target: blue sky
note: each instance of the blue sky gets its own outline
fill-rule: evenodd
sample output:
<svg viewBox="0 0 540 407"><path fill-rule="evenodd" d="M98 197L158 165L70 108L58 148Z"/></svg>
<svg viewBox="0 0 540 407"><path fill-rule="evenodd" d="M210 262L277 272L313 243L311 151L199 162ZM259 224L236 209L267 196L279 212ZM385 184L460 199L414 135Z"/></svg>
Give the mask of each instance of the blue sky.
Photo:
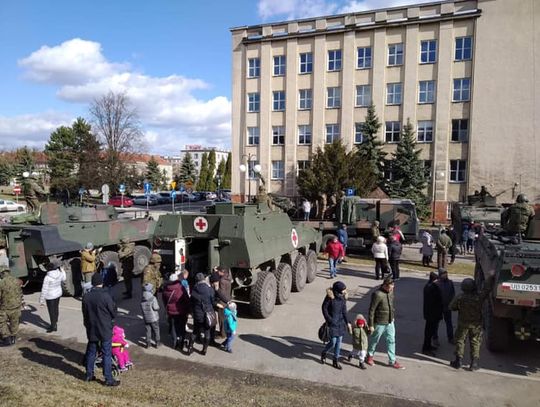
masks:
<svg viewBox="0 0 540 407"><path fill-rule="evenodd" d="M176 154L185 143L230 146L231 40L229 28L272 21L383 7L421 1L391 0L238 0L231 1L141 0L100 0L84 1L62 0L0 0L0 140L0 149L10 149L24 145L41 148L46 142L51 131L58 126L71 123L76 116L87 117L88 105L95 98L109 90L126 91L139 113L146 136L146 151L161 154Z"/></svg>

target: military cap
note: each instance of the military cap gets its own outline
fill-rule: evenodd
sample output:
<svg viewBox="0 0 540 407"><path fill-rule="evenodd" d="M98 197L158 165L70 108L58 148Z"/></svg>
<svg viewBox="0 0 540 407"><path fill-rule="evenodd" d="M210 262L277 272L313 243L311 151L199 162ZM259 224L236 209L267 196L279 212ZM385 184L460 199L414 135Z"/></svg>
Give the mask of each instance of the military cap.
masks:
<svg viewBox="0 0 540 407"><path fill-rule="evenodd" d="M150 261L151 264L161 263L162 261L162 260L161 256L157 253L153 253L151 256Z"/></svg>
<svg viewBox="0 0 540 407"><path fill-rule="evenodd" d="M518 203L525 203L529 202L528 198L525 194L521 193L517 196L516 201Z"/></svg>
<svg viewBox="0 0 540 407"><path fill-rule="evenodd" d="M472 292L476 290L476 283L474 279L470 278L467 278L463 280L461 284L461 290L464 292Z"/></svg>

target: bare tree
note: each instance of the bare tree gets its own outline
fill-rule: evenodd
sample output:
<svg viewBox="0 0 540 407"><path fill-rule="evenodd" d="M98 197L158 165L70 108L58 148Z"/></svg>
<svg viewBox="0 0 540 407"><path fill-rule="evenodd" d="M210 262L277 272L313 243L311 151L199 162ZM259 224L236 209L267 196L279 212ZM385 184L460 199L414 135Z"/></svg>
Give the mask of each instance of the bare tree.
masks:
<svg viewBox="0 0 540 407"><path fill-rule="evenodd" d="M126 175L126 168L123 161L141 145L143 135L137 112L131 105L129 99L125 93L115 93L110 90L108 94L94 100L89 109L92 119L93 128L103 143L104 149L103 171L104 181L108 183L115 188L119 183L123 182Z"/></svg>

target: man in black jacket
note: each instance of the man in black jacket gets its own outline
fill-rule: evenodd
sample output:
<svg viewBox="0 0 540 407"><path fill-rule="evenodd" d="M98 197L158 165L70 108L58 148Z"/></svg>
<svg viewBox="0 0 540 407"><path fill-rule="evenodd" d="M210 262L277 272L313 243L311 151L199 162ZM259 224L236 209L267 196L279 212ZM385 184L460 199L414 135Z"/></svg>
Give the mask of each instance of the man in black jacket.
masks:
<svg viewBox="0 0 540 407"><path fill-rule="evenodd" d="M424 344L423 342L422 353L431 356L435 356L434 352L435 348L432 345L432 340L436 334L439 322L442 318L443 309L441 293L436 283L438 278L437 273L431 272L429 276L429 282L425 285L423 293L423 313L425 321Z"/></svg>
<svg viewBox="0 0 540 407"><path fill-rule="evenodd" d="M211 325L207 317L207 314L214 313L214 317L213 322L215 322L214 299L214 290L207 283L203 274L198 272L195 277L196 283L193 288L191 294L191 303L194 326L193 331L188 346L188 354L191 354L193 350L193 345L196 337L201 337L203 346L201 354L205 356L210 342L210 330L215 328L215 324Z"/></svg>
<svg viewBox="0 0 540 407"><path fill-rule="evenodd" d="M92 277L92 289L83 297L82 306L84 325L86 329L88 342L85 359L86 363L86 381L91 381L95 380L94 371L94 365L99 346L103 354L103 371L106 386L117 386L121 382L112 378L112 340L113 320L116 315L116 307L107 289L103 288L103 279L100 273L95 273Z"/></svg>

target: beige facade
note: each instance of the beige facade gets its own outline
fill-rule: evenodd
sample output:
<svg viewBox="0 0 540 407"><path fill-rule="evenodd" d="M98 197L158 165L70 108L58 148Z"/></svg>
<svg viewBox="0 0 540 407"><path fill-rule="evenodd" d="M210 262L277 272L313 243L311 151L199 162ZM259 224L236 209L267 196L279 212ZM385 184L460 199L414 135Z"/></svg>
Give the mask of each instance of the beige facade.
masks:
<svg viewBox="0 0 540 407"><path fill-rule="evenodd" d="M430 194L434 194L439 219L445 217L447 202L458 201L484 184L492 193L501 193L502 201L508 201L520 190L530 195L531 200L540 201L539 175L540 82L537 78L540 71L540 3L535 0L454 0L310 19L232 29L233 47L232 142L233 194L244 195L256 189L256 183L238 170L240 164L251 161L259 163L270 191L291 196L297 195L296 174L309 161L316 149L338 136L349 149L357 143L356 124L363 123L369 101L373 102L382 125L379 136L385 143L385 152L394 152L399 131L408 119L415 125L422 158L431 169ZM311 106L307 104L306 89L311 93ZM308 130L312 140L306 142Z"/></svg>
<svg viewBox="0 0 540 407"><path fill-rule="evenodd" d="M229 152L230 151L218 149L217 147L209 147L198 145L186 145L182 151L181 149L179 158L181 163L186 153L190 153L191 156L196 167L197 174L200 172L202 161L203 154L208 154L212 151L214 151L216 156L216 165L214 171L215 173L217 170L217 168L222 160L226 162Z"/></svg>

